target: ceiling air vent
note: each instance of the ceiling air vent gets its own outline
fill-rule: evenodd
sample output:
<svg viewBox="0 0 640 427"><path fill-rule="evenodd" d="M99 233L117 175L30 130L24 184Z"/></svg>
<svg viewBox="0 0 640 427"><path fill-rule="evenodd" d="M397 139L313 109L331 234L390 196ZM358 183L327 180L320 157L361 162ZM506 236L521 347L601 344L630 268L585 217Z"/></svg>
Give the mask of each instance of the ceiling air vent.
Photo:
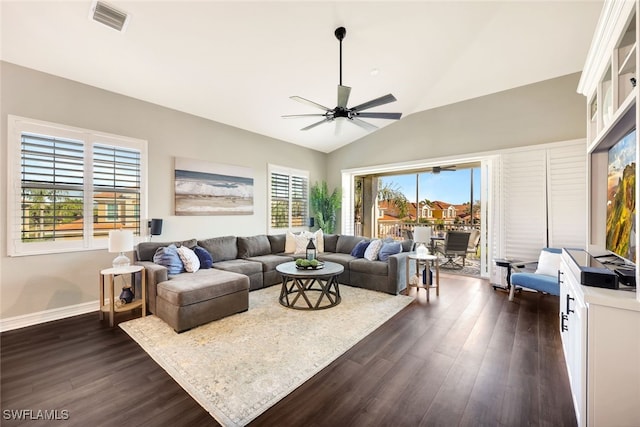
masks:
<svg viewBox="0 0 640 427"><path fill-rule="evenodd" d="M90 18L97 22L105 25L120 32L124 31L128 22L129 16L125 13L106 3L101 1L95 1L92 6Z"/></svg>

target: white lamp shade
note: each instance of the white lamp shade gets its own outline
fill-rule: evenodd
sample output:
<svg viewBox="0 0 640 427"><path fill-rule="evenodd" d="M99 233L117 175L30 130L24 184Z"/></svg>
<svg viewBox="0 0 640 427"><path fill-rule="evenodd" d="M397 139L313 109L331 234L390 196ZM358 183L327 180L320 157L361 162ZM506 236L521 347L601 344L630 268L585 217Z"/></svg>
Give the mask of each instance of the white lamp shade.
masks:
<svg viewBox="0 0 640 427"><path fill-rule="evenodd" d="M128 230L110 230L109 233L108 251L111 253L116 253L132 251L134 246L134 236L132 231Z"/></svg>
<svg viewBox="0 0 640 427"><path fill-rule="evenodd" d="M416 226L418 227L414 227L414 235L413 233L414 239L412 239L416 242L428 243L430 241L431 237L431 227L421 226Z"/></svg>

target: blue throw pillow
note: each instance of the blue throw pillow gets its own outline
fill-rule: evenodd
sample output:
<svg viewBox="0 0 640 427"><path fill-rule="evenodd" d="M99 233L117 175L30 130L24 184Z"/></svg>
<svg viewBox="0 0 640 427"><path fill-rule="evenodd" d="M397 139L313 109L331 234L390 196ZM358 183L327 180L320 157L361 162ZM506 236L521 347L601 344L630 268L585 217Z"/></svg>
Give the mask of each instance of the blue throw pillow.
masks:
<svg viewBox="0 0 640 427"><path fill-rule="evenodd" d="M402 250L402 246L400 242L392 242L388 243L384 243L381 248L378 255L378 259L381 261L387 261L390 255L399 254Z"/></svg>
<svg viewBox="0 0 640 427"><path fill-rule="evenodd" d="M351 256L353 256L357 258L364 258L364 255L366 250L370 243L367 239L362 241L358 242L351 252Z"/></svg>
<svg viewBox="0 0 640 427"><path fill-rule="evenodd" d="M200 262L200 268L203 269L208 269L212 267L213 261L211 254L205 249L199 246L197 246L193 248L193 249Z"/></svg>
<svg viewBox="0 0 640 427"><path fill-rule="evenodd" d="M173 244L166 247L159 247L156 251L153 258L153 262L157 264L161 265L167 268L167 273L172 275L181 273L185 271L184 266L178 254L177 247Z"/></svg>

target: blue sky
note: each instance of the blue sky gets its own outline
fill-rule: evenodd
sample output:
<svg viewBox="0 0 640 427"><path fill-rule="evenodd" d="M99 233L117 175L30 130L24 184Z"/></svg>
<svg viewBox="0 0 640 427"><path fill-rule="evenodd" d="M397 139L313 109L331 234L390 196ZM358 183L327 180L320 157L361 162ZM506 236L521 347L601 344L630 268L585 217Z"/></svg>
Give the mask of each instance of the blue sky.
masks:
<svg viewBox="0 0 640 427"><path fill-rule="evenodd" d="M457 171L443 171L438 174L428 173L421 173L419 176L419 200L429 199L430 201L438 200L453 204L459 204L468 203L470 198L470 169L462 169ZM416 174L388 176L381 178L383 183L392 183L392 187L400 189L406 196L410 202L415 202L416 192ZM474 168L474 194L473 198L474 202L480 199L480 168Z"/></svg>

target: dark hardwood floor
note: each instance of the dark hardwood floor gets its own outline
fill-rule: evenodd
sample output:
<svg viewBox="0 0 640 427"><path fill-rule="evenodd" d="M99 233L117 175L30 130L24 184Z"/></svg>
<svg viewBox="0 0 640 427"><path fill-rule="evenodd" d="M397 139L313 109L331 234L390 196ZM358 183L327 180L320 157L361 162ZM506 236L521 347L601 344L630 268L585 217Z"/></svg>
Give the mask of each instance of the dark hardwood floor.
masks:
<svg viewBox="0 0 640 427"><path fill-rule="evenodd" d="M442 274L440 296L427 303L422 289L417 300L292 393L252 422L253 426L571 426L576 424L557 325L557 297L524 292L510 303L505 292L495 291L485 280ZM127 426L206 426L218 424L133 341L118 327L110 328L94 313L4 333L0 336L2 425ZM59 421L11 420L11 411L32 410L31 418L37 418L38 410L58 411Z"/></svg>

